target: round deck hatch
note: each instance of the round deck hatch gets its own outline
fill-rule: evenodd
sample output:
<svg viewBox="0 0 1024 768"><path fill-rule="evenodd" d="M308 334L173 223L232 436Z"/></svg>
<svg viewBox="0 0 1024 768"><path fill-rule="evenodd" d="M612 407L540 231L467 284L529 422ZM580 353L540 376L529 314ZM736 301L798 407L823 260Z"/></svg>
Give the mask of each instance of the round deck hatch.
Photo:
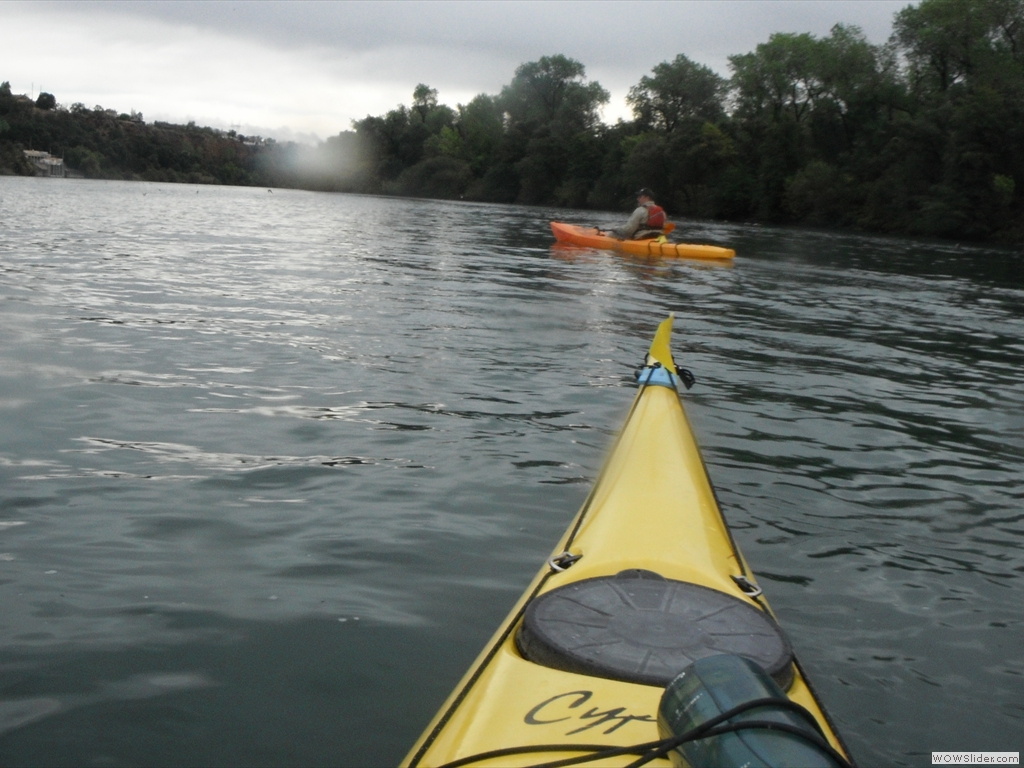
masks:
<svg viewBox="0 0 1024 768"><path fill-rule="evenodd" d="M548 667L601 677L664 687L688 665L701 658L725 653L740 655L758 663L785 691L793 680L792 647L777 623L766 613L731 595L692 583L670 580L650 571L630 570L611 576L581 580L547 592L529 603L515 641L523 657Z"/></svg>

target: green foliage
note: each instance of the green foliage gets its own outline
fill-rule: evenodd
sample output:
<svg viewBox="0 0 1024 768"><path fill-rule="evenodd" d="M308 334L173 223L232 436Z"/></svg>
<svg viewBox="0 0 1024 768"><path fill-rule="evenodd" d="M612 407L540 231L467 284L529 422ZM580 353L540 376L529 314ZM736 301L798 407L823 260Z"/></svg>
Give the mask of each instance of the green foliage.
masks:
<svg viewBox="0 0 1024 768"><path fill-rule="evenodd" d="M996 194L999 204L1004 207L1008 207L1012 203L1016 186L1014 178L996 173L993 177L993 188Z"/></svg>
<svg viewBox="0 0 1024 768"><path fill-rule="evenodd" d="M845 186L843 177L837 168L821 160L813 160L786 181L785 200L787 209L797 219L813 225L833 225L844 222L844 215L848 208L848 201L844 198Z"/></svg>
<svg viewBox="0 0 1024 768"><path fill-rule="evenodd" d="M964 80L984 62L990 52L988 36L991 7L995 4L971 0L931 0L916 7L909 6L897 13L894 22L894 36L906 55L915 86L922 91L940 94Z"/></svg>
<svg viewBox="0 0 1024 768"><path fill-rule="evenodd" d="M524 64L516 69L512 82L503 88L499 98L502 109L508 115L512 129L532 131L549 124L557 127L556 133L567 131L593 129L599 121L599 107L609 101L609 94L597 82L585 82L585 68L581 63L561 55L543 57L537 61Z"/></svg>
<svg viewBox="0 0 1024 768"><path fill-rule="evenodd" d="M456 199L462 197L471 179L471 170L466 162L455 158L441 155L426 159L403 171L396 180L385 187L385 191L391 194L446 199Z"/></svg>
<svg viewBox="0 0 1024 768"><path fill-rule="evenodd" d="M427 114L437 106L437 101L438 91L422 83L416 86L413 93L413 109L417 111L420 115L422 120L426 120Z"/></svg>
<svg viewBox="0 0 1024 768"><path fill-rule="evenodd" d="M728 57L734 73L732 82L737 98L737 116L753 119L780 121L786 119L799 123L808 115L821 89L815 68L818 57L818 41L809 34L778 34L772 34L767 43L759 44L753 53Z"/></svg>
<svg viewBox="0 0 1024 768"><path fill-rule="evenodd" d="M474 174L480 178L493 166L504 137L504 128L502 111L494 98L481 94L474 98L468 105L458 105L457 131L461 139L463 156L469 163Z"/></svg>
<svg viewBox="0 0 1024 768"><path fill-rule="evenodd" d="M35 167L24 157L22 144L0 140L0 175L13 175L30 176L35 175Z"/></svg>
<svg viewBox="0 0 1024 768"><path fill-rule="evenodd" d="M502 113L504 133L499 144L499 162L510 171L504 174L503 197L511 193L515 178L518 187L511 199L522 203L537 204L586 200L586 183L596 175L586 159L594 160L591 141L596 137L600 107L608 101L609 95L597 82L586 82L584 66L579 62L561 55L545 57L518 67L511 83L503 88L495 103Z"/></svg>
<svg viewBox="0 0 1024 768"><path fill-rule="evenodd" d="M51 110L55 108L56 104L56 100L53 94L41 92L37 98L35 104L36 107L43 110Z"/></svg>
<svg viewBox="0 0 1024 768"><path fill-rule="evenodd" d="M684 121L715 122L725 117L722 102L728 83L707 67L695 63L680 53L673 62L663 62L653 68L654 77L645 76L629 92L627 103L632 107L637 123L646 129L651 128L671 133Z"/></svg>
<svg viewBox="0 0 1024 768"><path fill-rule="evenodd" d="M103 166L109 164L105 157L100 153L79 145L68 150L65 154L65 161L68 166L79 171L88 178L103 178Z"/></svg>
<svg viewBox="0 0 1024 768"><path fill-rule="evenodd" d="M908 7L896 15L893 40L907 61L907 116L893 132L903 142L903 157L893 158L902 169L906 211L913 213L901 229L951 237L992 238L1004 232L1021 231L1021 206L1016 190L1024 172L1024 1L1019 0L925 0L918 7Z"/></svg>

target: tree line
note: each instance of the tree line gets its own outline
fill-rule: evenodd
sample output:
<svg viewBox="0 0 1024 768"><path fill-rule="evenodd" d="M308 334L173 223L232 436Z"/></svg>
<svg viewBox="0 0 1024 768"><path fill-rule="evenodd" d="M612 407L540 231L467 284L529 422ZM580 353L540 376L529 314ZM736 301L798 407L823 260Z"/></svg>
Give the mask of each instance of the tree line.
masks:
<svg viewBox="0 0 1024 768"><path fill-rule="evenodd" d="M1020 243L1024 233L1024 0L926 0L897 12L890 41L872 45L857 27L836 25L826 37L778 32L749 53L731 56L728 79L682 54L653 68L628 93L633 118L608 125L599 120L609 92L587 77L583 63L557 54L521 65L497 95L482 94L455 108L439 103L437 90L418 84L409 104L359 121L318 147L248 141L210 129L140 124L105 111L21 105L19 113L0 87L0 168L15 144L48 142L64 151L68 165L92 176L290 186L331 190L599 209L623 209L639 186L653 187L660 203L676 216L857 228L869 231Z"/></svg>
<svg viewBox="0 0 1024 768"><path fill-rule="evenodd" d="M98 105L91 110L79 102L68 108L58 105L54 96L44 92L33 102L28 96L13 94L7 81L0 84L0 172L32 175L35 169L25 160L22 150L31 149L46 151L65 160L65 165L75 173L92 178L255 185L271 183L272 176L261 171L260 153L268 147L262 140L257 141L209 128L198 127L193 123L183 126L157 122L146 125L138 113L124 114Z"/></svg>

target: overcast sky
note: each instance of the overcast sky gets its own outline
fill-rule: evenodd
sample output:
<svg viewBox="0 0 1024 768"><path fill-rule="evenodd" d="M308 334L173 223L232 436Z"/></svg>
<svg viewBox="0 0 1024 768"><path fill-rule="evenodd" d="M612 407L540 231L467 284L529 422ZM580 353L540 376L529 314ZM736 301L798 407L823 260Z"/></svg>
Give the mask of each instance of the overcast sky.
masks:
<svg viewBox="0 0 1024 768"><path fill-rule="evenodd" d="M0 2L0 81L9 80L15 93L51 92L59 103L141 111L146 120L188 121L284 139L322 139L349 128L351 121L410 102L413 88L421 81L437 89L442 104L466 103L479 93L497 94L519 64L559 52L583 62L589 78L600 82L613 96L603 115L607 123L631 116L624 100L627 90L659 63L682 53L728 76L728 55L749 52L775 32L809 32L821 37L838 22L860 26L873 43L888 40L893 16L908 0L710 0L554 1L420 2L393 0L373 2L168 1L164 2Z"/></svg>

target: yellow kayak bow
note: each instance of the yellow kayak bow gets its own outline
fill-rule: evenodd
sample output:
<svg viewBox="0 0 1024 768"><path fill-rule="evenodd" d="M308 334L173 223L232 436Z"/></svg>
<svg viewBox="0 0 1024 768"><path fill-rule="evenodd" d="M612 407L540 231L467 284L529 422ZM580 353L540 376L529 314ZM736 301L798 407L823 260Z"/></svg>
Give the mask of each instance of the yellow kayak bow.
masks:
<svg viewBox="0 0 1024 768"><path fill-rule="evenodd" d="M519 766L543 764L593 753L598 748L624 747L659 740L657 714L664 687L694 653L670 647L677 638L696 632L703 638L730 634L709 626L731 615L753 622L740 639L725 637L726 645L764 639L768 650L721 650L755 658L786 691L785 696L808 710L834 749L846 752L790 650L768 607L725 522L677 390L678 381L690 373L676 368L669 346L672 316L660 324L639 377L640 387L619 436L588 498L542 569L403 761L404 766ZM653 587L659 603L674 602L675 616L636 610L643 595ZM679 613L710 599L699 631ZM642 659L616 639L628 632L641 632ZM603 758L591 765L625 766L637 758L628 754ZM578 614L575 625L558 611ZM651 765L668 765L668 758L658 758Z"/></svg>

